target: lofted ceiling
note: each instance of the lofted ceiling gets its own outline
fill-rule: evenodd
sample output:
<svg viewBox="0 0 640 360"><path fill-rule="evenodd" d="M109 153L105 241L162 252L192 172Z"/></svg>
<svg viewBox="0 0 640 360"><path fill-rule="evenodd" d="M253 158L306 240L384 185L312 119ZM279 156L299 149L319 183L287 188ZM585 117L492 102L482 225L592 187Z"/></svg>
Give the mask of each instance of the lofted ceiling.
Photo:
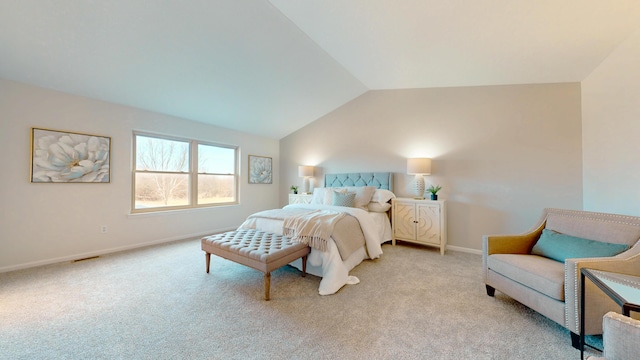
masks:
<svg viewBox="0 0 640 360"><path fill-rule="evenodd" d="M567 82L581 82L623 41L640 27L640 0L348 0L0 0L0 77L84 96L279 139L304 126L369 90L386 89Z"/></svg>

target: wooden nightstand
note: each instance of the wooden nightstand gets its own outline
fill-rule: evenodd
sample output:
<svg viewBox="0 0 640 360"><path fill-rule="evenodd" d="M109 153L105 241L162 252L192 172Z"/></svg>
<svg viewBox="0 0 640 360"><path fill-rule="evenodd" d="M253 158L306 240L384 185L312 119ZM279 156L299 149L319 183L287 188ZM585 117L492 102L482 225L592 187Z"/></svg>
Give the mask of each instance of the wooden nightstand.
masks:
<svg viewBox="0 0 640 360"><path fill-rule="evenodd" d="M392 214L393 234L392 245L396 245L396 240L400 240L415 243L439 247L442 256L444 254L447 242L446 231L446 202L442 200L438 201L426 200L419 200L408 198L397 198L392 200Z"/></svg>
<svg viewBox="0 0 640 360"><path fill-rule="evenodd" d="M310 204L313 196L312 194L289 194L289 204Z"/></svg>

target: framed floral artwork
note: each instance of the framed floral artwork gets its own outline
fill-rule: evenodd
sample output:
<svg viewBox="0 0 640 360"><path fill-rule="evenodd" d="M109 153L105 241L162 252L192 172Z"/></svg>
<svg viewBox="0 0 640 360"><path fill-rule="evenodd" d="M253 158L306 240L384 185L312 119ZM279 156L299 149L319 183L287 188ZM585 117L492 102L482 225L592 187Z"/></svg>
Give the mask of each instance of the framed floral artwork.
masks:
<svg viewBox="0 0 640 360"><path fill-rule="evenodd" d="M32 128L31 139L31 183L110 183L110 159L111 137L37 128Z"/></svg>
<svg viewBox="0 0 640 360"><path fill-rule="evenodd" d="M250 155L248 156L249 170L249 180L248 180L250 184L272 184L272 158L259 156Z"/></svg>

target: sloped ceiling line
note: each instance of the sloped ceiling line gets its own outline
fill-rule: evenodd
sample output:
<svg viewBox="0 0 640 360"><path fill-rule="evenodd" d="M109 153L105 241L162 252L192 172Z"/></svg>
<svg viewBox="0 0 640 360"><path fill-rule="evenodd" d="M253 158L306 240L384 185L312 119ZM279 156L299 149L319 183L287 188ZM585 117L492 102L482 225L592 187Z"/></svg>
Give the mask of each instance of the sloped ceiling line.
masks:
<svg viewBox="0 0 640 360"><path fill-rule="evenodd" d="M309 1L287 0L190 0L178 1L132 0L94 1L62 0L5 0L0 3L0 77L80 95L279 139L299 129L371 89L389 89L564 82L581 81L640 25L640 0L603 1L599 0L525 1L480 0L463 2L438 0L319 0Z"/></svg>

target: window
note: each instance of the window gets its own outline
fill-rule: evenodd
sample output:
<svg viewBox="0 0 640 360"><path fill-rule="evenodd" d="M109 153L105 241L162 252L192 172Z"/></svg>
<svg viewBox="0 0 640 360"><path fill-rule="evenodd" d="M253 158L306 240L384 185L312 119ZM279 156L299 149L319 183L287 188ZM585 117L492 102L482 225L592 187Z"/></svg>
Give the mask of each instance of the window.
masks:
<svg viewBox="0 0 640 360"><path fill-rule="evenodd" d="M198 141L138 133L134 133L133 211L137 212L208 206L237 203L238 165L237 147L209 143Z"/></svg>

